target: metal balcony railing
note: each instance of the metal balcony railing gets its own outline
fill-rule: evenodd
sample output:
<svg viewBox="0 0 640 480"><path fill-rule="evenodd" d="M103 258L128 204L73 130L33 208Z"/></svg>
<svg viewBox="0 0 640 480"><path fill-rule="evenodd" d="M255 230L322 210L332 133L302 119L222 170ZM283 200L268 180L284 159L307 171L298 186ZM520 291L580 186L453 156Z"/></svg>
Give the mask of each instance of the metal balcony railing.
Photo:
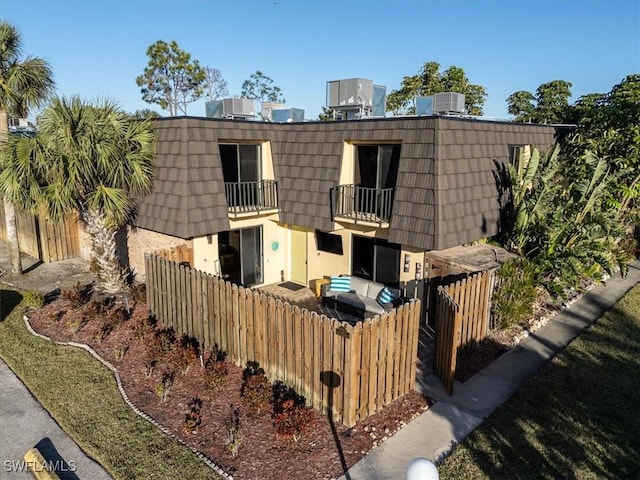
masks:
<svg viewBox="0 0 640 480"><path fill-rule="evenodd" d="M278 209L277 181L273 180L260 180L251 182L225 182L225 191L229 212L235 215L243 213L259 213L260 211Z"/></svg>
<svg viewBox="0 0 640 480"><path fill-rule="evenodd" d="M362 222L377 223L381 225L390 221L392 209L394 192L394 188L381 189L362 187L355 185L339 185L331 189L332 208L333 216L350 219L357 223Z"/></svg>

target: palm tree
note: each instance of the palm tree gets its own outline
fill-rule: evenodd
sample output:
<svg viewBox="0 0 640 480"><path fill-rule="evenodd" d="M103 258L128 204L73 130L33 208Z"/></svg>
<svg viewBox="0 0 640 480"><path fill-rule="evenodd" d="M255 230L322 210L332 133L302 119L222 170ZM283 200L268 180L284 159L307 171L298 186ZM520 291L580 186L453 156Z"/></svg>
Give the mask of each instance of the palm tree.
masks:
<svg viewBox="0 0 640 480"><path fill-rule="evenodd" d="M30 199L44 205L53 221L61 221L69 212L78 211L91 238L92 261L103 289L110 294L125 289L127 273L120 265L115 238L117 231L131 220L135 210L134 196L151 192L155 170L155 132L153 119L136 121L111 101L102 101L94 105L77 98L54 98L39 118L37 139L30 139L28 145L17 152L22 161L15 161L14 165L23 165L32 159L31 167L26 175L36 179L28 182L21 177L24 185L30 185ZM28 141L24 140L16 144L26 145Z"/></svg>
<svg viewBox="0 0 640 480"><path fill-rule="evenodd" d="M23 117L27 115L29 108L41 106L52 91L54 86L52 70L45 60L31 56L21 59L22 47L22 40L17 28L3 20L0 24L0 141L6 141L8 134L8 112ZM12 268L13 273L21 273L21 266L16 225L15 208L13 203L5 198L4 203L7 237Z"/></svg>

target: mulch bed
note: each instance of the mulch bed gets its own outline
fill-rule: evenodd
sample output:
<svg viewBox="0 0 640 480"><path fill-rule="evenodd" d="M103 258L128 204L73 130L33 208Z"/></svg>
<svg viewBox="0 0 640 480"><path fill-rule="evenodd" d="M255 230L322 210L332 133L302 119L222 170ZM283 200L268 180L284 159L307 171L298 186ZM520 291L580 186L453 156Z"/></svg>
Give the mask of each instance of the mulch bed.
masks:
<svg viewBox="0 0 640 480"><path fill-rule="evenodd" d="M170 366L161 362L147 379L143 363L145 338L139 339L132 327L148 318L148 310L144 304L134 304L131 316L99 342L100 331L104 324L103 316L87 315L85 307L74 308L68 299L61 298L29 314L30 322L35 331L58 341L73 341L87 344L117 368L127 395L136 406L190 445L203 453L236 479L336 478L344 474L344 466L350 467L413 418L428 408L430 401L415 391L404 396L350 429L340 424L335 424L336 436L328 418L317 411L312 412L314 426L302 434L298 441L276 437L272 410L257 416L248 416L242 401L243 369L231 364L225 385L219 392L207 385L201 363L196 361L185 376L177 371L165 402L160 401L157 390ZM196 397L202 400L202 425L196 434L183 433L183 428L190 401ZM237 456L233 456L227 446L233 411L237 411L241 440ZM125 344L129 348L121 359L115 358Z"/></svg>

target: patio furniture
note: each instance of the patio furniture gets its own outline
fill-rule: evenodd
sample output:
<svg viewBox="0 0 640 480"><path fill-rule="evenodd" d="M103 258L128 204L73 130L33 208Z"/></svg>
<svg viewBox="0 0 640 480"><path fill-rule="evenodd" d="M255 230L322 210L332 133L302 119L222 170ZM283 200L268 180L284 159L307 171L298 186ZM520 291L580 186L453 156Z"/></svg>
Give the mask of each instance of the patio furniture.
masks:
<svg viewBox="0 0 640 480"><path fill-rule="evenodd" d="M403 303L399 290L371 281L357 277L343 275L336 277L331 277L329 283L322 285L322 304L331 308L364 318L365 313L382 314L395 308Z"/></svg>

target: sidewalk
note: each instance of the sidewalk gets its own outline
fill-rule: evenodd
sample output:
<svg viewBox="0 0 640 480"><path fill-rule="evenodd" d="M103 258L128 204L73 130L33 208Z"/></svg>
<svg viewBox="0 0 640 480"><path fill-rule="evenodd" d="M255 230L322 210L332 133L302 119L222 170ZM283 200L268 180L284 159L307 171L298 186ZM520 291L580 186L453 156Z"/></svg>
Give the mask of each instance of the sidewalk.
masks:
<svg viewBox="0 0 640 480"><path fill-rule="evenodd" d="M352 467L341 479L352 480L401 480L405 478L406 467L413 459L421 457L436 461L462 440L478 426L543 366L595 321L640 280L640 260L630 264L628 276L622 279L619 275L607 281L606 285L595 288L536 332L525 339L517 346L502 356L487 368L463 384L455 382L452 396L447 396L437 376L430 376L421 392L438 402Z"/></svg>
<svg viewBox="0 0 640 480"><path fill-rule="evenodd" d="M0 361L0 479L5 480L33 479L33 473L25 471L21 462L25 453L32 448L37 447L47 461L52 462L61 480L69 479L106 480L112 479L103 468L84 453L78 446L58 425L49 414L37 401L4 362Z"/></svg>
<svg viewBox="0 0 640 480"><path fill-rule="evenodd" d="M109 474L86 454L79 447L58 425L4 362L0 358L0 480L34 479L33 473L25 471L22 462L25 452L36 446L47 461L51 461L61 479L106 480L111 478ZM51 263L39 263L27 256L22 255L22 266L26 273L22 275L11 275L6 243L0 242L0 270L6 273L0 278L0 285L8 285L20 289L37 291L44 295L58 288L62 290L69 288L80 282L88 282L92 279L87 262L81 259L74 259Z"/></svg>

